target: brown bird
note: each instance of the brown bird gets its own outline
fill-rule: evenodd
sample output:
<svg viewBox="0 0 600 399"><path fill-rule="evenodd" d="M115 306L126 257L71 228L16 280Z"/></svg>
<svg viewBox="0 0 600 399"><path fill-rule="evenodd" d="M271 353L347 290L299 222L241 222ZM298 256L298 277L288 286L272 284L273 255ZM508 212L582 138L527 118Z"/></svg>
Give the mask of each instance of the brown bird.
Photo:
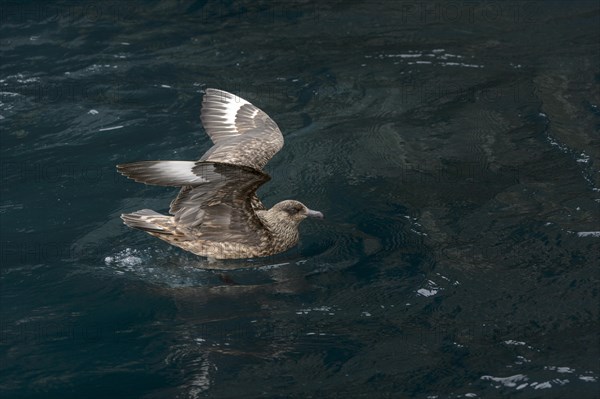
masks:
<svg viewBox="0 0 600 399"><path fill-rule="evenodd" d="M142 230L171 244L198 255L218 259L234 259L267 256L282 252L296 245L299 239L298 224L307 217L323 218L323 213L309 209L300 202L293 200L281 201L267 211L256 195L256 190L271 177L261 170L266 164L283 146L283 137L276 123L264 112L247 101L228 92L207 88L202 104L201 117L203 125L214 144L198 161L144 161L117 165L118 171L125 176L143 184L181 187L179 194L170 204L169 216L147 209L120 216L127 226Z"/></svg>

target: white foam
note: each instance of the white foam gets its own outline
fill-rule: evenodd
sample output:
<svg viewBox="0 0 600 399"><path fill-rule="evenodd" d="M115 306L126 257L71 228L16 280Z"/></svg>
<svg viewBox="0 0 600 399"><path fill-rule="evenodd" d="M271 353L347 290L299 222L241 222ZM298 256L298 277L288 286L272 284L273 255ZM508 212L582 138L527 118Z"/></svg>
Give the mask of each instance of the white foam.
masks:
<svg viewBox="0 0 600 399"><path fill-rule="evenodd" d="M328 306L319 306L321 307L307 308L300 309L294 313L299 314L297 315L307 314L310 312L321 312L326 313L329 315L335 315L334 311L338 309Z"/></svg>
<svg viewBox="0 0 600 399"><path fill-rule="evenodd" d="M551 383L548 381L541 383L535 383L531 385L537 390L538 389L547 389L552 387Z"/></svg>
<svg viewBox="0 0 600 399"><path fill-rule="evenodd" d="M491 381L498 382L507 387L516 387L518 382L526 381L530 378L522 374L517 374L512 376L506 377L497 377L485 375L480 378L483 380L487 380Z"/></svg>
<svg viewBox="0 0 600 399"><path fill-rule="evenodd" d="M289 262L283 262L285 263L280 263L276 264L266 265L258 267L259 270L267 270L281 267L289 264Z"/></svg>
<svg viewBox="0 0 600 399"><path fill-rule="evenodd" d="M117 126L104 128L99 129L99 131L107 131L111 130L120 129L124 127L123 125L121 125Z"/></svg>
<svg viewBox="0 0 600 399"><path fill-rule="evenodd" d="M420 295L427 297L435 295L439 291L436 289L428 289L422 288L416 291Z"/></svg>
<svg viewBox="0 0 600 399"><path fill-rule="evenodd" d="M574 373L576 369L572 369L568 367L563 367L549 366L545 366L544 369L555 371L559 373Z"/></svg>
<svg viewBox="0 0 600 399"><path fill-rule="evenodd" d="M590 159L590 156L586 154L584 153L586 152L582 152L576 160L577 162L582 163L588 163Z"/></svg>
<svg viewBox="0 0 600 399"><path fill-rule="evenodd" d="M600 237L600 231L589 231L585 232L577 232L577 236L580 237Z"/></svg>

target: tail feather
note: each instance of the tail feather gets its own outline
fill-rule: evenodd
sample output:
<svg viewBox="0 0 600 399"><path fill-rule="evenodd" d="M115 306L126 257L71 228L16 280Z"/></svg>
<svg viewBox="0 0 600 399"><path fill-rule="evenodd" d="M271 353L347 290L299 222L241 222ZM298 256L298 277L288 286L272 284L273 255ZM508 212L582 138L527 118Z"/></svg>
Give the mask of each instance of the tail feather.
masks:
<svg viewBox="0 0 600 399"><path fill-rule="evenodd" d="M122 214L121 218L127 226L149 232L150 233L154 233L166 235L173 235L173 232L167 228L171 222L172 217L164 215L148 209L144 209L130 214Z"/></svg>

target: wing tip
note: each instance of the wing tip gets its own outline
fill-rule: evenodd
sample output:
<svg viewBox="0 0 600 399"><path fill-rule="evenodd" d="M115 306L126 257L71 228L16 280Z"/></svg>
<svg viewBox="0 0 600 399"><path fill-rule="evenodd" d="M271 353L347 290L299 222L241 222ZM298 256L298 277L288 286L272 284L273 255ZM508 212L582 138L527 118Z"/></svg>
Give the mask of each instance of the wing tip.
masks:
<svg viewBox="0 0 600 399"><path fill-rule="evenodd" d="M196 185L208 182L202 176L194 175L193 170L196 161L139 161L130 163L122 164L117 165L117 171L124 176L137 182L152 185L179 187L186 185Z"/></svg>

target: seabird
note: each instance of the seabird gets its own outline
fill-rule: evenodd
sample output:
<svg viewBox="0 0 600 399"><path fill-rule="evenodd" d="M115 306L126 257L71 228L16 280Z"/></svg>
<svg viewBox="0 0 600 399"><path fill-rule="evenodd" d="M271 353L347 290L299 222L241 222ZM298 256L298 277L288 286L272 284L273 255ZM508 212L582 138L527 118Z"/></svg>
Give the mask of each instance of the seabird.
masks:
<svg viewBox="0 0 600 399"><path fill-rule="evenodd" d="M284 142L282 134L276 123L264 112L247 101L230 93L215 89L207 89L202 103L201 122L214 145L197 161L143 161L117 165L117 170L127 177L143 184L181 187L179 194L170 204L169 216L146 209L120 216L128 227L142 230L171 244L198 255L218 259L235 259L268 256L282 252L296 245L299 239L298 224L307 217L323 218L323 213L308 209L303 203L293 200L282 201L267 210L256 195L256 190L271 178L262 168L282 147Z"/></svg>

